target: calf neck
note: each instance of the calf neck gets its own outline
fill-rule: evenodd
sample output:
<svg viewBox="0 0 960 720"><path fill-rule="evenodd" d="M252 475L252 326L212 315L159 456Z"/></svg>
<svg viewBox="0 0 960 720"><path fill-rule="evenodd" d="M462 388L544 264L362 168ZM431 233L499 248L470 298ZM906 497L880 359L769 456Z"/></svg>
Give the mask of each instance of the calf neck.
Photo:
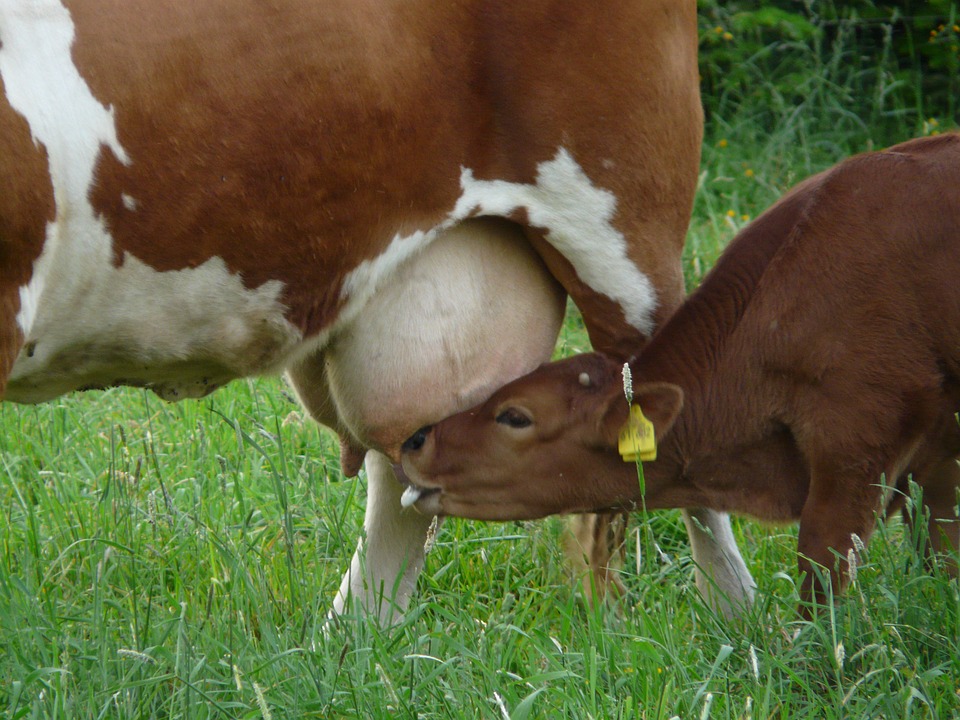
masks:
<svg viewBox="0 0 960 720"><path fill-rule="evenodd" d="M734 240L702 285L629 365L633 398L653 424L659 445L657 461L644 464L643 493L635 465L621 460L616 443L629 415L620 364L600 355L585 355L548 365L498 391L480 407L446 420L409 443L403 466L421 491L418 508L481 519L530 518L554 513L634 507L704 507L747 514L769 521L800 520L799 549L806 593L815 592L813 565L831 569L833 582L843 585L845 559L858 538L868 540L878 514L900 503L909 475L921 486L930 515L930 543L934 550L958 548L957 496L960 431L955 415L960 399L960 135L915 140L882 152L857 156L797 186Z"/></svg>

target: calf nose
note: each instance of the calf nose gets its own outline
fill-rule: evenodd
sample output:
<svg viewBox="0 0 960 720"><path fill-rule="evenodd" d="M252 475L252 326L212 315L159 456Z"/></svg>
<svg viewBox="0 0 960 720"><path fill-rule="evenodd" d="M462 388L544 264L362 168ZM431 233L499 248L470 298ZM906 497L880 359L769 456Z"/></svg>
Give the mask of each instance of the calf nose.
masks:
<svg viewBox="0 0 960 720"><path fill-rule="evenodd" d="M419 429L402 444L402 451L409 452L414 452L418 451L422 448L426 441L428 433L432 430L432 426L428 425Z"/></svg>

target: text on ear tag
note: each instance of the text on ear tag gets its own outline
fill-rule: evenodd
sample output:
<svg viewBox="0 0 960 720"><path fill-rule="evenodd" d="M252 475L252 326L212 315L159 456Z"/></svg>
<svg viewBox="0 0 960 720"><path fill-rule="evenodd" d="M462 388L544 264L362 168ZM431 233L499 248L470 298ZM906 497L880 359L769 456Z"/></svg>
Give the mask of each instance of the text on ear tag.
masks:
<svg viewBox="0 0 960 720"><path fill-rule="evenodd" d="M627 423L620 431L618 446L619 453L625 462L634 462L638 459L642 461L652 461L656 459L656 444L653 424L643 414L639 405L633 404L630 408L630 415Z"/></svg>

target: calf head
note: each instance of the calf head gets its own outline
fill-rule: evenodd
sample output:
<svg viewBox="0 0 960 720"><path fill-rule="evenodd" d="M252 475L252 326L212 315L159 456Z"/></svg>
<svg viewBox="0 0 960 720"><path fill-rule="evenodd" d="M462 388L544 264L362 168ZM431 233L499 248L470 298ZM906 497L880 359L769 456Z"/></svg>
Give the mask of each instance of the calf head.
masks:
<svg viewBox="0 0 960 720"><path fill-rule="evenodd" d="M586 354L546 365L498 390L487 402L416 433L403 445L402 468L415 489L407 493L421 512L489 520L531 519L559 513L597 511L627 508L640 499L635 464L624 462L617 451L618 437L628 418L628 406L624 394L621 365L599 354ZM634 387L634 400L653 423L658 441L670 429L682 406L682 392L677 386L664 383L641 383Z"/></svg>

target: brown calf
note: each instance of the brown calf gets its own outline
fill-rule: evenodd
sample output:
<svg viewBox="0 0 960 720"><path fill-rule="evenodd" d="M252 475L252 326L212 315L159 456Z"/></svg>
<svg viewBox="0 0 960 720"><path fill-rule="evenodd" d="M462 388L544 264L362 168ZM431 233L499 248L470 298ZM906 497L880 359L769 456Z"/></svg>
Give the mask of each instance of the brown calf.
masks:
<svg viewBox="0 0 960 720"><path fill-rule="evenodd" d="M835 588L844 585L847 567L832 554L848 557L856 536L867 542L879 514L901 505L909 475L921 486L930 517L929 538L934 551L958 548L957 491L960 486L960 429L954 414L960 407L960 135L905 142L886 151L858 156L801 183L735 238L700 288L630 364L635 401L653 424L659 445L657 461L644 465L646 508L703 507L748 514L769 521L800 521L799 562L806 597L814 591L813 565L831 568ZM520 519L558 513L630 507L642 502L636 467L618 455L618 436L629 417L620 363L599 355L584 355L546 366L496 392L487 402L410 438L404 458L405 472L422 489L417 505L426 511L482 519Z"/></svg>

